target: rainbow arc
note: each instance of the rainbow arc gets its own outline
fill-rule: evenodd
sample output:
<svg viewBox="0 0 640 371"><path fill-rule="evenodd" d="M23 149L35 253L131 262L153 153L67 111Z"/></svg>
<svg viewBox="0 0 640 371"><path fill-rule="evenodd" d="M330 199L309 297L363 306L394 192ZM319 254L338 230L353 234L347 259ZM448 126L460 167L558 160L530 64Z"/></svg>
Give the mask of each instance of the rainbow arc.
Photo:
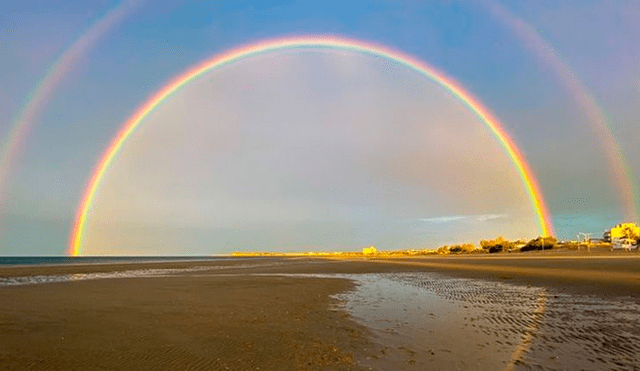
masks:
<svg viewBox="0 0 640 371"><path fill-rule="evenodd" d="M351 51L387 59L417 72L437 83L462 102L492 133L511 160L518 172L536 216L540 234L544 236L553 234L553 228L546 204L535 177L521 152L496 118L474 97L451 78L413 57L386 47L358 40L325 36L308 36L269 40L238 48L215 56L187 70L150 97L144 104L140 106L126 123L121 128L114 138L96 166L89 180L78 208L70 240L68 253L73 256L79 256L81 252L86 225L101 184L110 167L128 140L140 126L145 118L173 94L189 83L208 72L256 55L286 49L321 48Z"/></svg>

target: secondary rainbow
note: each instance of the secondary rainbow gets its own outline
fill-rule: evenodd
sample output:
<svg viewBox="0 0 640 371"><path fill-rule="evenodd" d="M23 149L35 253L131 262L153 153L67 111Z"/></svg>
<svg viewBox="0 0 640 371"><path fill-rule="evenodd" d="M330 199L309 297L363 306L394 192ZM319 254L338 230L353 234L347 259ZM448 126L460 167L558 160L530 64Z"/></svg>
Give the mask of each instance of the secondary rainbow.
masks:
<svg viewBox="0 0 640 371"><path fill-rule="evenodd" d="M523 41L523 45L532 51L541 61L551 67L551 71L557 76L559 80L581 107L591 124L592 129L602 145L605 156L609 163L608 171L615 182L621 209L621 216L630 221L638 221L640 213L637 196L638 192L638 186L633 180L637 178L627 163L623 152L611 129L610 122L592 94L590 94L569 67L549 43L545 41L533 27L516 16L498 3L492 1L476 0L479 4L487 8L491 13L499 19Z"/></svg>
<svg viewBox="0 0 640 371"><path fill-rule="evenodd" d="M207 72L255 55L286 49L320 48L352 51L388 59L418 72L439 84L466 105L491 131L515 165L531 202L539 225L539 232L545 236L553 234L552 225L545 201L535 178L524 157L510 137L489 111L475 98L452 79L413 57L386 47L363 41L329 36L307 36L267 40L238 48L215 56L187 70L149 98L122 127L113 140L96 166L89 180L78 208L69 243L69 255L80 256L86 224L101 183L121 149L147 116L165 100L182 87Z"/></svg>
<svg viewBox="0 0 640 371"><path fill-rule="evenodd" d="M90 50L101 38L125 19L138 4L135 0L121 2L99 19L68 47L48 70L46 74L30 92L26 103L13 122L11 128L5 137L0 143L0 206L3 206L3 198L4 188L13 166L31 127L32 127L46 107L61 83L72 70L78 60L87 54Z"/></svg>

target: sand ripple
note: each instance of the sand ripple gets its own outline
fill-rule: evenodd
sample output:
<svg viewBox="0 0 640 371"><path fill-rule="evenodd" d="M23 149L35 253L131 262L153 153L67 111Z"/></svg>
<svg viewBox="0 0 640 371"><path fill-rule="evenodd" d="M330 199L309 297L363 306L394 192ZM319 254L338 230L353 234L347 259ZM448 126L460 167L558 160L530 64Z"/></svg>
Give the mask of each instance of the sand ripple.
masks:
<svg viewBox="0 0 640 371"><path fill-rule="evenodd" d="M453 368L460 369L537 369L548 370L585 369L640 370L640 306L635 302L623 298L607 299L556 292L551 289L464 278L453 278L436 273L419 272L371 275L360 278L360 291L342 299L346 301L345 308L366 325L381 333L379 340L394 343L396 348L411 349L404 357L396 357L394 366L409 369L409 365Z"/></svg>

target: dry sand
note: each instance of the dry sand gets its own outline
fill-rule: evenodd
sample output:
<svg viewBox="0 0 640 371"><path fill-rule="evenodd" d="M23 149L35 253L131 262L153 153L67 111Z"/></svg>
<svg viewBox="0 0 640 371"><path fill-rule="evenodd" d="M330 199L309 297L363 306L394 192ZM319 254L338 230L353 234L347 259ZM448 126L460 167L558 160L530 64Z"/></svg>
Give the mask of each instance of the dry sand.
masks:
<svg viewBox="0 0 640 371"><path fill-rule="evenodd" d="M51 370L96 369L326 370L361 369L359 361L377 354L384 344L375 344L369 330L342 312L331 310L333 300L330 295L352 289L354 284L349 280L256 275L252 274L295 273L356 273L434 271L460 276L529 284L553 288L559 292L578 292L609 297L624 297L640 305L640 259L634 256L564 257L530 255L515 257L469 257L398 259L394 261L297 259L259 259L212 262L0 268L0 277L119 271L136 269L183 268L208 265L211 270L152 277L88 280L84 281L0 287L0 368ZM522 334L531 332L525 325Z"/></svg>

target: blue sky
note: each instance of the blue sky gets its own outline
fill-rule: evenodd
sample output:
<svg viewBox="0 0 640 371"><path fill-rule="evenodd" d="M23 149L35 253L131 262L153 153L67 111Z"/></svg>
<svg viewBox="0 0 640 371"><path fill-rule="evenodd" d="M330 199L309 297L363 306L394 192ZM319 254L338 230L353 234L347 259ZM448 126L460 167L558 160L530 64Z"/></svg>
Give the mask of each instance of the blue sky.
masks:
<svg viewBox="0 0 640 371"><path fill-rule="evenodd" d="M531 217L520 205L521 189L496 145L457 101L437 100L443 90L398 67L394 76L384 74L385 68L362 56L308 53L302 56L274 55L266 60L248 60L185 89L176 102L166 103L167 116L157 115L122 155L105 186L93 220L95 253L200 254L227 252L250 247L294 249L299 246L338 249L374 243L382 247L436 247L440 243L472 241L499 234L514 238L533 237ZM637 2L553 1L496 2L470 1L271 2L227 1L220 2L138 1L75 60L29 131L0 196L0 255L55 255L64 253L76 207L91 170L120 126L146 98L191 65L231 48L267 38L304 34L329 34L376 42L410 54L456 79L498 117L525 155L538 178L554 219L559 238L572 238L578 231L600 233L604 228L623 219L614 183L609 176L601 140L591 127L583 109L550 66L489 9L497 3L537 31L602 108L632 172L640 175L640 6ZM112 1L27 1L0 4L0 137L3 142L28 99L30 93L60 56L97 22L120 4ZM373 151L366 135L347 136L337 127L326 128L326 120L351 117L342 124L356 131L356 120L368 117L370 135L388 138L389 122L409 133L430 132L433 139L413 143L406 135ZM397 177L408 168L434 172L441 158L453 159L454 174L441 174L440 180L472 175L477 189L444 188L429 177ZM191 122L183 129L192 136L217 139L192 149L195 160L154 172L144 171L160 165L160 157L181 159L190 143L172 140L178 120ZM462 152L446 152L462 142L485 156L501 176L466 160ZM271 158L268 176L246 164L247 158ZM281 143L275 150L250 157L257 145L249 140ZM487 197L477 193L491 186L483 177L501 182L503 189ZM195 185L197 197L177 197L185 183ZM212 150L229 138L242 138L224 153ZM263 187L238 187L240 175L250 184L269 176ZM214 113L230 125L211 127L205 119ZM364 160L357 166L346 161L356 147ZM193 102L203 96L210 97L210 112ZM251 96L241 92L252 75L256 80ZM227 220L213 212L226 199ZM294 172L281 153L300 159ZM318 145L315 157L304 155L304 146ZM152 196L145 195L145 184L160 185ZM196 219L193 206L212 205ZM166 206L155 210L141 201L147 199ZM280 67L281 73L267 82L263 76ZM285 121L301 122L294 136ZM377 202L356 202L369 191ZM290 91L313 92L314 99L306 99ZM377 184L367 189L366 176L375 176ZM161 210L176 210L176 217L162 216ZM347 189L341 197L331 196L334 189ZM281 107L262 115L258 108ZM281 221L276 233L268 222ZM229 184L236 184L233 197L228 195ZM255 217L248 210L266 210ZM333 116L325 113L328 106L336 110ZM180 187L168 180L183 179ZM319 150L336 146L334 152Z"/></svg>

